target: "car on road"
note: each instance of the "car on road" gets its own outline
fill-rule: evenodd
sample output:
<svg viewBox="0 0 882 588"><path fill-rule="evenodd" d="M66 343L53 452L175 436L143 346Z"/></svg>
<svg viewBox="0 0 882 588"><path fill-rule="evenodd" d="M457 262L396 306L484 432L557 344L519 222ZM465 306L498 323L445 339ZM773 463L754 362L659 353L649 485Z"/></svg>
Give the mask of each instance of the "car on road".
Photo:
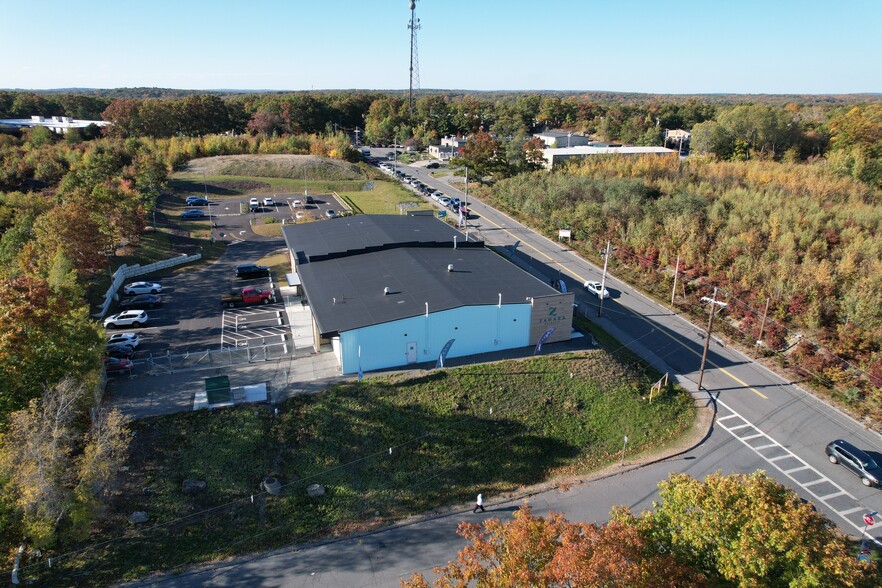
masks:
<svg viewBox="0 0 882 588"><path fill-rule="evenodd" d="M207 206L211 203L207 199L203 198L195 198L191 199L189 197L186 203L189 206Z"/></svg>
<svg viewBox="0 0 882 588"><path fill-rule="evenodd" d="M157 306L161 305L162 301L160 295L150 294L141 294L126 298L120 301L119 307L124 310L129 309L142 309L146 308L151 309Z"/></svg>
<svg viewBox="0 0 882 588"><path fill-rule="evenodd" d="M112 357L104 357L104 367L107 372L116 372L131 369L132 363L129 359Z"/></svg>
<svg viewBox="0 0 882 588"><path fill-rule="evenodd" d="M271 197L267 197L263 199L263 206L269 207L273 207L275 206L274 199Z"/></svg>
<svg viewBox="0 0 882 588"><path fill-rule="evenodd" d="M332 209L328 209L325 211L325 215L329 218L335 218L337 215L336 211Z"/></svg>
<svg viewBox="0 0 882 588"><path fill-rule="evenodd" d="M195 209L190 209L184 212L179 216L183 219L201 219L206 217L205 213L201 210Z"/></svg>
<svg viewBox="0 0 882 588"><path fill-rule="evenodd" d="M826 445L825 452L830 462L841 465L859 477L865 486L879 486L882 481L882 470L872 457L852 444L841 439L837 439Z"/></svg>
<svg viewBox="0 0 882 588"><path fill-rule="evenodd" d="M140 343L140 337L137 333L131 332L123 332L121 333L116 333L110 336L107 343L109 345L123 345L130 346L134 348L138 347Z"/></svg>
<svg viewBox="0 0 882 588"><path fill-rule="evenodd" d="M236 267L236 277L242 279L249 279L253 278L266 277L270 275L270 267L253 264L241 264Z"/></svg>
<svg viewBox="0 0 882 588"><path fill-rule="evenodd" d="M124 286L123 291L123 295L152 294L157 294L163 291L160 283L147 282L143 281L138 281Z"/></svg>
<svg viewBox="0 0 882 588"><path fill-rule="evenodd" d="M105 351L105 355L110 357L130 359L134 355L135 351L134 347L120 343L115 344L107 344Z"/></svg>
<svg viewBox="0 0 882 588"><path fill-rule="evenodd" d="M602 299L609 299L610 295L608 290L602 286L600 282L594 281L589 280L584 283L584 288L599 298L601 298L601 291L602 293Z"/></svg>
<svg viewBox="0 0 882 588"><path fill-rule="evenodd" d="M105 328L118 328L126 326L130 326L136 328L143 326L149 321L148 316L146 312L142 310L127 310L111 316L105 319L103 324Z"/></svg>
<svg viewBox="0 0 882 588"><path fill-rule="evenodd" d="M440 164L437 162L432 162L426 165L427 170L428 169L436 169L440 167Z"/></svg>

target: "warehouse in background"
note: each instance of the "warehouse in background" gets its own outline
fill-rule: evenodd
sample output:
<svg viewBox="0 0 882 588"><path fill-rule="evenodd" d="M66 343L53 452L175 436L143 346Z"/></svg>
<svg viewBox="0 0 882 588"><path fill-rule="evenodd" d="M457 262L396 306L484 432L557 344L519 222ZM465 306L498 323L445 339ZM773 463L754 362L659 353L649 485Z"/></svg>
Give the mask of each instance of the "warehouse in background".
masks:
<svg viewBox="0 0 882 588"><path fill-rule="evenodd" d="M522 270L480 242L471 240L444 222L426 216L358 215L319 222L286 226L283 230L293 269L312 312L314 350L331 345L344 374L436 361L444 346L453 339L447 356L452 358L535 345L544 334L554 327L547 343L571 339L574 293L562 293Z"/></svg>

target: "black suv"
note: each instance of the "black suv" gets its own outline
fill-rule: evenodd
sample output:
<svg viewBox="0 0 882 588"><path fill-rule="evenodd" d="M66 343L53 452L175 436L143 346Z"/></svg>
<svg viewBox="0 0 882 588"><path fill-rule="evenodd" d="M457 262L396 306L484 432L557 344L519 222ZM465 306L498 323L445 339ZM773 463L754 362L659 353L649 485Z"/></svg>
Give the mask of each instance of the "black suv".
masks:
<svg viewBox="0 0 882 588"><path fill-rule="evenodd" d="M248 279L252 278L265 277L270 275L270 269L266 266L261 266L253 264L244 264L236 266L236 277L242 279Z"/></svg>
<svg viewBox="0 0 882 588"><path fill-rule="evenodd" d="M827 445L825 451L831 463L839 463L856 475L860 477L862 482L866 486L878 486L882 480L882 470L868 454L846 441L837 439Z"/></svg>

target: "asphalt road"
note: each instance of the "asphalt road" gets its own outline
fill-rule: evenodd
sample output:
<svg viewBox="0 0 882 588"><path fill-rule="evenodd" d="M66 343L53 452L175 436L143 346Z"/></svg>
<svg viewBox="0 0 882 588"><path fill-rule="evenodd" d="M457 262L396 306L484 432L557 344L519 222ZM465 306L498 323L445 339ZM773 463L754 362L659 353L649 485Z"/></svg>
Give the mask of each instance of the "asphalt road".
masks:
<svg viewBox="0 0 882 588"><path fill-rule="evenodd" d="M562 512L572 520L605 522L613 505L626 505L637 511L651 507L657 483L673 471L683 471L699 479L712 472L751 472L761 468L811 502L845 532L857 536L863 529L862 514L882 509L882 491L864 487L858 478L826 459L823 447L834 438L847 438L882 461L882 438L791 383L720 343L712 342L703 386L716 401L717 416L707 438L687 454L662 462L570 488L566 493L555 489L528 498L536 513ZM452 560L464 543L454 533L459 520L476 521L488 516L509 517L521 500L499 504L490 499L487 514L472 515L470 505L447 514L354 539L280 551L140 584L170 586L229 586L245 584L256 586L391 586L414 571L431 572L431 567ZM606 278L612 297L604 302L603 318L592 318L621 342L659 368L678 376L687 387L695 388L704 340L704 327L693 325L638 293L611 275ZM472 216L467 230L491 246L507 246L521 241L515 261L545 279L563 277L581 306L587 305L592 317L598 301L580 288L585 279L600 279L601 269L579 258L565 245L548 240L471 197ZM464 199L465 195L428 175L428 170L411 167L407 172L448 195ZM877 541L882 535L878 525L868 533Z"/></svg>

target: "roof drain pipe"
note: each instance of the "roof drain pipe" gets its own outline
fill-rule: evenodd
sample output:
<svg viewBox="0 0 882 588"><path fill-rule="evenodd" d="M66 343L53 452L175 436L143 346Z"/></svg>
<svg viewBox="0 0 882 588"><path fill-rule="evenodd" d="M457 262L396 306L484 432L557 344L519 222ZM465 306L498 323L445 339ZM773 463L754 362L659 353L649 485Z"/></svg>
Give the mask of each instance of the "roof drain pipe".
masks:
<svg viewBox="0 0 882 588"><path fill-rule="evenodd" d="M500 293L499 292L498 297L499 295L498 308L501 308L502 296L502 294Z"/></svg>
<svg viewBox="0 0 882 588"><path fill-rule="evenodd" d="M457 247L457 237L455 234L453 237L453 248L456 249Z"/></svg>
<svg viewBox="0 0 882 588"><path fill-rule="evenodd" d="M426 311L425 313L425 317L428 318L429 314L429 309L428 302L425 302Z"/></svg>

